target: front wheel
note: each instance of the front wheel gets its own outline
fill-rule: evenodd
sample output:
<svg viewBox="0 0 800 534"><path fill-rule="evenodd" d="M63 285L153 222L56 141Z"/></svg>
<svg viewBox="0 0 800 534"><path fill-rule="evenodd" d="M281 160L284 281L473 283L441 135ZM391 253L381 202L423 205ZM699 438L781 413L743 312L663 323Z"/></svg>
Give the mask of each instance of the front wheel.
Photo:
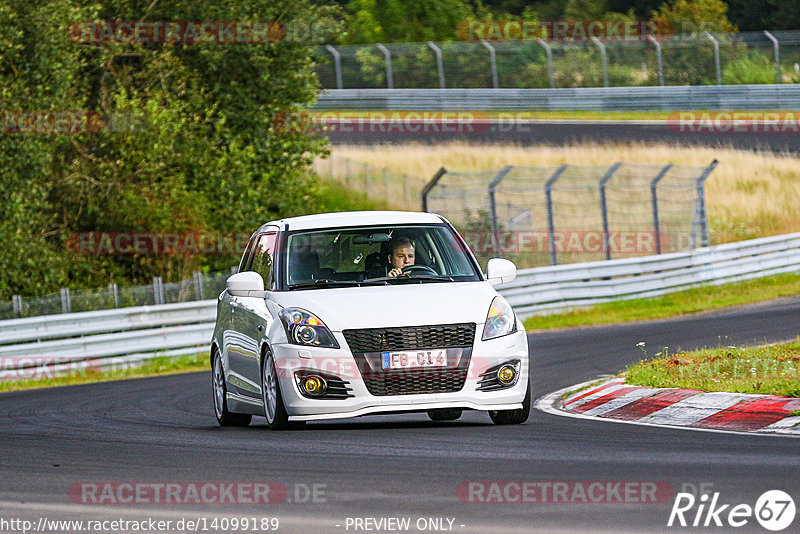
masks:
<svg viewBox="0 0 800 534"><path fill-rule="evenodd" d="M273 355L268 349L263 359L262 370L262 396L265 410L265 414L269 428L273 430L280 430L292 428L302 428L305 422L289 422L287 412L283 400Z"/></svg>
<svg viewBox="0 0 800 534"><path fill-rule="evenodd" d="M530 383L528 383L525 396L522 403L522 408L518 409L509 410L489 411L489 415L491 419L495 424L502 425L521 424L527 421L530 413L531 393Z"/></svg>
<svg viewBox="0 0 800 534"><path fill-rule="evenodd" d="M220 426L248 426L251 421L252 416L248 414L242 414L229 412L227 406L227 395L225 379L221 358L216 347L213 352L212 375L212 387L215 415Z"/></svg>

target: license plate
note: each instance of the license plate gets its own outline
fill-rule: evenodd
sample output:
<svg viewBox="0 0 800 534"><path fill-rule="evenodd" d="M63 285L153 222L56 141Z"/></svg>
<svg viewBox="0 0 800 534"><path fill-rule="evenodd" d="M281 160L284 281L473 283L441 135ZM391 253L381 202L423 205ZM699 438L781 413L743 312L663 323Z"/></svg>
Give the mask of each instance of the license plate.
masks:
<svg viewBox="0 0 800 534"><path fill-rule="evenodd" d="M391 352L382 352L382 369L410 369L419 368L442 367L447 366L447 358L445 350L431 350L427 351Z"/></svg>

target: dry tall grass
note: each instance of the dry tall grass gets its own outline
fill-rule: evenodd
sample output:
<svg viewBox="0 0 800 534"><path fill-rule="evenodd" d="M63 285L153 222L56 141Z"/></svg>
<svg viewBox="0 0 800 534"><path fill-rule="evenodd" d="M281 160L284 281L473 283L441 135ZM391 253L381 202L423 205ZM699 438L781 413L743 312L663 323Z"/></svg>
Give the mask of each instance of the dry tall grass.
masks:
<svg viewBox="0 0 800 534"><path fill-rule="evenodd" d="M670 163L695 166L706 166L715 158L721 162L706 183L707 205L712 243L721 243L800 231L800 159L764 153L753 153L724 148L692 148L663 145L630 144L626 145L611 145L591 144L560 147L526 147L454 143L433 146L427 145L334 146L334 157L349 158L411 176L417 191L441 166L454 171L464 171L500 168L507 165L548 166L564 164L603 165L621 161L628 163L657 164Z"/></svg>

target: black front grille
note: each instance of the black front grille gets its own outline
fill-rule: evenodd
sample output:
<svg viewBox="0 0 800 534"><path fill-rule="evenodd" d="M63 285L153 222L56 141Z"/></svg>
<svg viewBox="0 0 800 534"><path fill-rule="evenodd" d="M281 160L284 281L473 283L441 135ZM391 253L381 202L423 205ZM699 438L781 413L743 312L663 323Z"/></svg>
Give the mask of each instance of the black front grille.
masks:
<svg viewBox="0 0 800 534"><path fill-rule="evenodd" d="M436 372L426 371L412 373L407 371L380 378L366 379L365 384L370 393L377 396L413 394L424 393L443 393L460 391L464 385L467 374L466 370L457 369Z"/></svg>
<svg viewBox="0 0 800 534"><path fill-rule="evenodd" d="M359 329L344 330L343 334L353 353L378 352L388 350L404 350L427 349L454 347L471 347L474 341L475 323L393 328Z"/></svg>
<svg viewBox="0 0 800 534"><path fill-rule="evenodd" d="M458 324L350 330L344 330L343 334L353 354L366 387L371 394L378 396L432 393L447 393L460 391L465 385L476 327L475 323ZM405 369L381 369L381 352L392 351L430 350L431 349L448 349L449 364L447 368Z"/></svg>

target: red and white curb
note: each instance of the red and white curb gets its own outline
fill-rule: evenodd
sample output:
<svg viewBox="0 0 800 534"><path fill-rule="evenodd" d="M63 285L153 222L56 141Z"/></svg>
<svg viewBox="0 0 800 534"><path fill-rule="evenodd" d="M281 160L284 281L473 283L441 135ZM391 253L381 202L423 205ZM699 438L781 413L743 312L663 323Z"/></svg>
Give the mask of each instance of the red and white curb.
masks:
<svg viewBox="0 0 800 534"><path fill-rule="evenodd" d="M589 382L554 392L538 400L535 407L545 412L583 418L597 418L609 421L692 429L696 430L768 433L800 437L800 416L790 416L792 412L800 411L800 398L766 395L708 392L667 388L648 388L624 384L624 378L612 378L598 382Z"/></svg>

